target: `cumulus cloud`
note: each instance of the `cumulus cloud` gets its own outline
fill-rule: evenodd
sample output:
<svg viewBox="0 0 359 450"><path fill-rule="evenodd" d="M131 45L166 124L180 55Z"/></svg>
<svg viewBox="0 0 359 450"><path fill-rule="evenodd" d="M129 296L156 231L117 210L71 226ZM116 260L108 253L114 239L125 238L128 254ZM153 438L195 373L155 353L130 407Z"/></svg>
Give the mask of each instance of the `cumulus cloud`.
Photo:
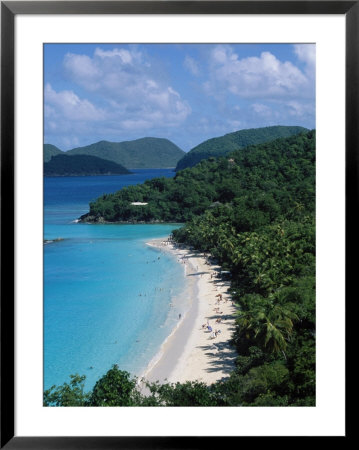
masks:
<svg viewBox="0 0 359 450"><path fill-rule="evenodd" d="M60 118L64 120L75 121L96 121L105 119L106 117L104 110L98 108L86 99L80 99L73 91L67 90L56 92L48 82L45 87L44 97L45 99L45 117L54 120Z"/></svg>
<svg viewBox="0 0 359 450"><path fill-rule="evenodd" d="M44 90L44 105L45 127L45 140L49 134L62 149L70 148L79 144L78 136L88 135L98 124L106 121L107 115L104 109L96 107L93 103L86 99L81 98L71 90L56 91L48 82Z"/></svg>
<svg viewBox="0 0 359 450"><path fill-rule="evenodd" d="M294 47L294 51L298 58L300 60L304 62L310 66L315 66L316 60L316 48L315 44L295 44Z"/></svg>
<svg viewBox="0 0 359 450"><path fill-rule="evenodd" d="M63 65L69 78L79 86L98 98L101 103L110 109L112 116L116 118L117 126L137 128L156 126L160 120L162 126L173 126L182 123L191 112L190 106L173 87L165 83L151 67L151 64L142 53L134 49L117 48L110 50L105 50L97 48L92 57L68 53L65 58Z"/></svg>
<svg viewBox="0 0 359 450"><path fill-rule="evenodd" d="M281 61L269 52L262 52L259 57L249 57L240 59L230 46L217 46L212 51L210 57L210 77L204 86L207 91L214 94L225 91L243 98L273 98L271 99L294 97L305 94L309 89L310 84L305 74L297 67L289 61Z"/></svg>
<svg viewBox="0 0 359 450"><path fill-rule="evenodd" d="M133 139L148 135L171 138L181 146L184 140L196 144L207 138L244 128L282 124L295 124L309 126L315 122L315 45L309 44L287 45L286 55L290 49L293 54L290 61L281 58L282 51L268 51L264 45L262 52L249 57L241 57L241 45L212 44L190 52L184 48L173 48L174 57L169 57L169 52L163 53L154 46L136 45L129 46L115 45L110 47L99 44L91 54L71 49L63 58L62 69L57 72L64 77L61 84L57 85L57 78L45 87L45 129L51 140L56 135L58 145L62 148L75 144L76 136L80 137L81 145L102 139L115 140ZM170 77L177 71L173 83ZM185 91L191 106L184 96Z"/></svg>

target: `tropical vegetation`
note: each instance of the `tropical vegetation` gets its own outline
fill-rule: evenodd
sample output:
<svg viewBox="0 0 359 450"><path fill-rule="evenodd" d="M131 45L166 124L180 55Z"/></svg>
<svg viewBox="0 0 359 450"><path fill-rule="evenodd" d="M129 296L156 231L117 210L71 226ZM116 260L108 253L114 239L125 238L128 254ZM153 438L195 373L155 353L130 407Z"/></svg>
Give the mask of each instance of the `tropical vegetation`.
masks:
<svg viewBox="0 0 359 450"><path fill-rule="evenodd" d="M59 155L64 153L57 147L51 144L44 144L43 149L43 151L44 163L49 162L53 156Z"/></svg>
<svg viewBox="0 0 359 450"><path fill-rule="evenodd" d="M71 155L63 154L54 155L49 161L44 163L44 176L82 176L87 175L89 176L96 175L130 174L130 172L126 168L119 164L93 156L83 155Z"/></svg>
<svg viewBox="0 0 359 450"><path fill-rule="evenodd" d="M279 138L283 138L302 133L309 130L302 127L294 126L272 126L262 128L246 129L227 134L223 136L210 139L196 146L182 157L178 162L176 167L176 171L182 170L186 168L194 166L201 161L210 157L217 157L224 156L237 149L272 141Z"/></svg>
<svg viewBox="0 0 359 450"><path fill-rule="evenodd" d="M237 307L236 328L232 341L237 351L236 368L227 379L208 386L198 382L168 384L148 383L148 395L141 394L135 379L115 366L100 379L91 392L83 393L84 377L73 376L70 383L45 391L44 405L80 405L184 406L315 406L315 149L315 130L297 135L234 151L225 157L211 158L177 173L173 179L153 179L139 186L131 186L111 195L105 195L90 205L90 212L83 220L134 221L174 221L185 222L184 226L173 231L173 238L179 243L209 254L231 275L231 295ZM149 203L136 209L128 204L134 200Z"/></svg>
<svg viewBox="0 0 359 450"><path fill-rule="evenodd" d="M96 156L120 164L129 169L138 168L171 168L176 166L178 160L182 158L185 152L168 139L148 137L131 141L115 142L101 141L87 146L75 148L68 151L67 154L72 155L87 155Z"/></svg>

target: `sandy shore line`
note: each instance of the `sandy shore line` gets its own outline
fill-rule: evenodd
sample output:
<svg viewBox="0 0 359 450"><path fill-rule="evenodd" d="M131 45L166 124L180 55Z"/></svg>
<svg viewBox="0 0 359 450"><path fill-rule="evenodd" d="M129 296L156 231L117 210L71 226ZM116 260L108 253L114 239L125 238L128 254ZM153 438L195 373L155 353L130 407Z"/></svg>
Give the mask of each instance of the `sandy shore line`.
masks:
<svg viewBox="0 0 359 450"><path fill-rule="evenodd" d="M157 361L153 361L143 375L148 381L170 382L201 381L209 385L228 376L233 369L236 356L235 350L229 345L234 329L234 313L236 309L231 300L228 291L230 283L219 278L220 267L209 263L203 254L180 247L175 244L157 238L147 244L162 250L172 252L177 258L178 262L184 265L187 282L186 295L191 296L192 301L188 310L179 320L179 324L163 345ZM207 329L207 324L212 328L212 332ZM215 337L214 330L220 331Z"/></svg>

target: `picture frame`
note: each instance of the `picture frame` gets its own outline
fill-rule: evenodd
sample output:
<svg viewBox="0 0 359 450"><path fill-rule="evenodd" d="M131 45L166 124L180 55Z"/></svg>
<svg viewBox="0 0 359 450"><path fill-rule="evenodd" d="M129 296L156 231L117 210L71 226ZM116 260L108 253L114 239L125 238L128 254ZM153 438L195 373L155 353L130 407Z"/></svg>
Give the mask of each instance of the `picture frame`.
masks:
<svg viewBox="0 0 359 450"><path fill-rule="evenodd" d="M195 448L207 445L214 446L228 438L188 437L85 437L28 437L15 435L15 354L15 316L14 311L16 275L14 269L15 257L14 253L15 239L14 199L15 117L14 88L15 70L14 66L15 54L15 16L22 14L184 14L219 14L289 14L312 15L326 14L345 15L346 25L346 120L345 128L346 140L346 291L350 292L354 277L354 267L350 263L351 251L356 248L357 240L354 224L349 215L349 205L357 205L359 136L358 132L359 86L359 1L192 1L153 1L86 1L68 2L54 1L36 2L6 1L1 3L1 77L2 81L1 94L1 272L1 448L17 449L22 448L50 449L61 448Z"/></svg>

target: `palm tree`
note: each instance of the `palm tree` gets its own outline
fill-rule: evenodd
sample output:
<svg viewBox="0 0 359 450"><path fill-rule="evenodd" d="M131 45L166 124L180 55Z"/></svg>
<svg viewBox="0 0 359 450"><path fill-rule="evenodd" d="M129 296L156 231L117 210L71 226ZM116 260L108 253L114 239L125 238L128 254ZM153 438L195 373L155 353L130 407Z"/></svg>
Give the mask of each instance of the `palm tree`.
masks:
<svg viewBox="0 0 359 450"><path fill-rule="evenodd" d="M287 342L292 334L293 326L293 320L298 320L297 315L286 308L277 305L273 306L269 303L266 305L247 311L240 311L238 314L238 320L241 332L248 338L252 338L257 341L260 346L269 351L278 353L282 351L285 356L285 351L287 346Z"/></svg>

